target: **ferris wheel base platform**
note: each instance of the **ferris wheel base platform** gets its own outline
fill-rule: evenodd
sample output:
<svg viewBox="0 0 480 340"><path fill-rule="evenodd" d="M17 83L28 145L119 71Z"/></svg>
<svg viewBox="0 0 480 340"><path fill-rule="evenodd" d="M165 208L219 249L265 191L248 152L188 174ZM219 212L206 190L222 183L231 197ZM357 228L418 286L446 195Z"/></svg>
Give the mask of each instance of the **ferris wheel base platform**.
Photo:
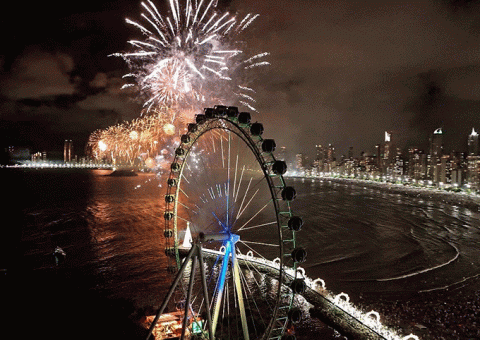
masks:
<svg viewBox="0 0 480 340"><path fill-rule="evenodd" d="M357 340L377 340L384 339L388 339L378 333L370 327L351 315L329 300L324 295L327 291L320 291L307 287L304 293L300 294L313 306L309 311L311 317L316 318L331 327L349 339ZM239 254L237 258L241 267L252 266L261 273L274 277L278 277L280 268L272 261L250 256ZM223 252L203 248L203 255L205 259L215 259L219 256L223 255ZM294 277L288 270L284 270L286 274L282 276L282 284L289 286ZM179 254L182 258L186 256L191 248L183 247L178 247Z"/></svg>

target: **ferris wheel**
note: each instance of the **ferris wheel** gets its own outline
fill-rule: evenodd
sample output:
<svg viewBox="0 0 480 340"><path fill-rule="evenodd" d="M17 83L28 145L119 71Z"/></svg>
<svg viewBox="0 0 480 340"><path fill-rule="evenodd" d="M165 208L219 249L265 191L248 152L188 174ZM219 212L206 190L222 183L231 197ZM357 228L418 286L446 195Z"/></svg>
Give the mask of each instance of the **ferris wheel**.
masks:
<svg viewBox="0 0 480 340"><path fill-rule="evenodd" d="M293 307L294 297L306 288L303 279L286 275L286 267L296 272L298 264L306 260L306 251L297 245L296 234L302 228L303 220L291 212L290 204L296 195L294 188L286 185L283 177L287 168L285 161L275 159L273 153L276 147L274 139L262 139L263 125L257 122L252 123L250 113L239 112L236 107L216 106L204 110L203 114L196 115L194 123L188 124L188 128L176 150L167 184L165 223L166 253L169 259L169 271L175 279L169 294L183 312L181 338L204 339L283 339L290 324L300 318L299 310ZM150 332L161 314L161 310L154 321Z"/></svg>

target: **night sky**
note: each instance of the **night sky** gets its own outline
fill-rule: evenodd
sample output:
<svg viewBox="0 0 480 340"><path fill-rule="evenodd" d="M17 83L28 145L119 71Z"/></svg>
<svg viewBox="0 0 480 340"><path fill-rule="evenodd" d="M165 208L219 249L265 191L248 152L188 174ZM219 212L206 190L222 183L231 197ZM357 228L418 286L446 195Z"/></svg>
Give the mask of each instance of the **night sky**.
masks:
<svg viewBox="0 0 480 340"><path fill-rule="evenodd" d="M278 145L287 146L293 153L302 152L313 155L314 145L332 143L338 148L337 156L353 145L356 157L363 151L373 151L373 146L382 141L385 130L395 130L402 146L409 145L426 146L429 134L439 127L444 127L446 150L465 150L467 136L473 127L480 131L480 3L476 1L390 1L235 0L221 2L220 6L234 13L260 13L259 17L248 30L246 37L249 50L270 53L271 66L260 71L254 82L258 111L252 116L265 124L265 136L276 139ZM139 116L141 106L132 96L121 91L122 75L128 71L122 59L107 55L128 50L126 40L139 37L139 33L125 22L125 16L137 21L142 11L139 1L121 1L75 2L47 9L44 3L28 4L14 1L1 18L2 46L0 58L0 147L9 144L30 146L33 151L61 149L65 138L73 139L79 154L91 131ZM166 1L159 0L154 3L165 14Z"/></svg>

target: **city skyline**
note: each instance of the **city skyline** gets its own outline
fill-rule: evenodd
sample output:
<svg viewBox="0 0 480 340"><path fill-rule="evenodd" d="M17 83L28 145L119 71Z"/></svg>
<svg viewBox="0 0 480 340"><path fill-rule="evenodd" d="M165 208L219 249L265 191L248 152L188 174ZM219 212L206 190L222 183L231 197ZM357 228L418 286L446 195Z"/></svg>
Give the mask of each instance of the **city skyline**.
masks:
<svg viewBox="0 0 480 340"><path fill-rule="evenodd" d="M58 147L55 149L49 149L33 146L29 148L22 144L14 145L10 145L6 148L6 152L13 153L15 149L20 150L24 158L31 158L24 155L27 149L31 155L39 153L45 158L47 153L56 160L62 159L66 162L70 162L74 159L80 157L88 158L88 154L85 153L85 145L80 147L80 151L77 150L73 151L73 144L74 140L68 138L57 141L58 146L62 145L62 150ZM315 144L315 151L312 153L302 153L306 158L312 161L318 159L319 152L319 148L324 148L329 154L329 158L337 160L351 159L354 155L358 157L364 153L370 155L376 155L379 143L374 144L370 149L362 150L353 146L349 146L347 152L335 151L336 144L332 143L323 144ZM464 147L456 150L452 149L447 145L446 149L443 141L445 132L443 128L438 128L433 131L432 135L441 135L441 140L435 149L442 148L442 154L446 154L454 152L458 153L462 153L466 156L480 154L479 143L479 135L473 126L470 132L464 141ZM433 154L431 149L429 153L427 149L432 147L432 137L425 136L423 144L423 148L416 145L402 145L396 131L384 131L384 142L394 143L395 147L399 149L402 154L407 153L412 148L418 149L427 154ZM284 146L280 146L275 153L281 158L285 157L285 153L295 154L295 151L289 150ZM307 145L306 148L311 148L313 145ZM456 139L463 140L458 135ZM436 150L437 154L440 151Z"/></svg>
<svg viewBox="0 0 480 340"><path fill-rule="evenodd" d="M314 159L310 159L304 154L289 155L284 146L278 156L289 164L290 174L294 176L327 177L335 176L386 181L397 183L427 185L432 185L447 188L456 188L463 187L469 190L480 190L480 163L479 136L474 127L467 137L467 151L459 151L445 152L443 134L443 129L437 128L431 134L429 140L429 148L421 149L410 145L406 151L396 145L397 140L394 133L386 130L384 141L376 145L374 152L361 152L359 156L354 157L354 145L349 148L348 155L335 156L335 146L331 144L327 146L315 145L316 155Z"/></svg>
<svg viewBox="0 0 480 340"><path fill-rule="evenodd" d="M401 153L407 153L412 148L420 150L427 154L440 153L440 148L442 155L453 153L462 153L466 156L471 155L476 155L480 154L479 143L479 135L473 126L469 133L464 136L455 136L456 139L460 140L464 139L463 147L454 150L451 146L445 144L444 141L445 129L439 128L432 131L431 135L425 135L423 142L415 145L410 145L399 142L401 140L397 137L393 137L397 134L393 131L384 131L384 140L378 139L378 142L365 150L357 148L353 145L349 146L346 152L332 151L336 154L335 160L356 158L364 154L376 156L378 144L384 142L394 143ZM336 149L336 143L332 143L318 144L314 144L315 152L311 153L300 153L312 161L318 158L319 148L326 150L330 148ZM441 139L437 139L436 143L432 143L432 136L436 136L434 135L441 136ZM286 153L286 148L284 147L282 153ZM312 148L313 144L311 144L307 147ZM419 147L419 145L423 145L423 147ZM435 152L431 149L433 147Z"/></svg>
<svg viewBox="0 0 480 340"><path fill-rule="evenodd" d="M445 145L457 150L466 143L456 137L470 131L473 125L479 127L480 97L480 37L474 33L480 25L478 3L466 1L400 1L390 4L373 2L353 3L346 1L321 2L280 0L256 2L248 0L219 1L219 6L235 13L260 13L247 38L248 49L268 51L271 65L255 79L257 118L276 141L291 150L314 154L314 144L332 142L340 153L347 153L350 145L358 145L358 150L368 150L384 131L396 130L400 133L405 145L427 145L424 136L431 130L442 126L445 130ZM40 4L29 4L28 12L15 3L9 18L2 21L2 28L9 33L4 44L9 47L0 57L0 119L2 123L2 147L11 144L39 145L37 152L53 147L62 152L64 139L72 139L78 148L85 143L90 132L139 117L141 107L130 94L120 90L126 68L123 61L107 55L127 50L126 41L139 35L124 22L126 17L137 18L142 9L139 1L120 0L88 4L84 3L50 12ZM154 1L161 12L168 9L168 1ZM29 24L25 30L10 29L25 21Z"/></svg>

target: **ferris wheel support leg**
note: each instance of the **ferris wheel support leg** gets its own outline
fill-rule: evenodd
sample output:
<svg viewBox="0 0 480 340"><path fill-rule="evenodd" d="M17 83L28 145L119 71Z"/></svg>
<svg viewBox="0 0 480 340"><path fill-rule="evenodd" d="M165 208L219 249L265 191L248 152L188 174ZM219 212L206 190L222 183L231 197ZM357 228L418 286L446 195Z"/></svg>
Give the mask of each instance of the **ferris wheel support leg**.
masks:
<svg viewBox="0 0 480 340"><path fill-rule="evenodd" d="M181 336L180 340L184 340L185 338L185 333L187 328L188 322L187 324L188 319L190 303L195 275L197 260L197 256L194 256L192 262L191 274L190 278L189 283L186 300L185 305L185 311ZM199 249L195 246L193 248Z"/></svg>
<svg viewBox="0 0 480 340"><path fill-rule="evenodd" d="M147 335L146 340L150 340L149 339L159 319L167 305L183 275L183 273L189 261L195 252L197 247L192 247L184 261L173 282L157 314L150 327Z"/></svg>
<svg viewBox="0 0 480 340"><path fill-rule="evenodd" d="M246 315L242 290L241 284L240 271L238 262L236 258L236 254L235 247L233 247L232 253L233 275L236 289L237 293L241 320L242 324L243 335L245 340L249 340L249 335Z"/></svg>
<svg viewBox="0 0 480 340"><path fill-rule="evenodd" d="M200 270L201 277L205 302L205 307L207 318L209 337L210 340L214 340L212 329L212 320L210 310L210 303L208 294L207 283L205 273L204 263L203 258L201 242L198 247L198 254Z"/></svg>
<svg viewBox="0 0 480 340"><path fill-rule="evenodd" d="M231 242L226 242L226 247L222 262L222 265L218 282L216 289L214 308L214 312L212 324L213 336L215 336L216 328L219 316L222 299L225 283L229 260L232 247Z"/></svg>

